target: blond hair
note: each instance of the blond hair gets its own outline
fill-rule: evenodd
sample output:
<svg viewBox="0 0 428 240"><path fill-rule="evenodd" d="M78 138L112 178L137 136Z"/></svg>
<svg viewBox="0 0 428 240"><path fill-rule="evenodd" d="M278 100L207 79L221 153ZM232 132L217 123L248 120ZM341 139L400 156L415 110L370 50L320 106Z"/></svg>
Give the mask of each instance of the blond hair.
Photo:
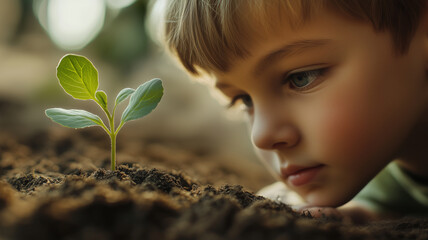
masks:
<svg viewBox="0 0 428 240"><path fill-rule="evenodd" d="M272 21L278 22L281 18L285 18L295 27L309 19L314 11L323 8L327 8L356 19L370 22L376 32L388 31L391 35L397 53L402 54L406 52L424 11L426 0L164 0L154 4L162 5L163 17L163 40L171 52L177 56L185 68L194 75L199 75L202 70L208 73L212 71L226 72L233 58L242 58L248 55L247 45L243 39L247 39L258 31L268 31L273 29Z"/></svg>

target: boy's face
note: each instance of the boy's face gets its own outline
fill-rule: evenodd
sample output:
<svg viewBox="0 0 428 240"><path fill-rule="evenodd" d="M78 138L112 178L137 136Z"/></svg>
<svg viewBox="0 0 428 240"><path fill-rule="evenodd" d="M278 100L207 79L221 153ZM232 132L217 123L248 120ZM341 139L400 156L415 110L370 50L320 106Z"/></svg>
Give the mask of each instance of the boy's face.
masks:
<svg viewBox="0 0 428 240"><path fill-rule="evenodd" d="M310 205L323 206L338 206L349 200L392 159L399 157L398 153L409 151L404 143L409 135L416 136L426 132L414 133L416 127L425 118L428 100L428 81L425 74L427 62L427 43L424 25L419 27L406 55L395 55L393 43L388 33L375 33L370 24L354 21L324 10L318 13L300 28L293 30L284 22L280 22L274 32L255 39L250 46L250 56L244 59L238 59L233 62L229 71L215 73L218 89L231 99L236 99L246 106L251 125L252 140L256 148L267 161L279 161L281 168L277 169L277 173L287 185L301 195Z"/></svg>

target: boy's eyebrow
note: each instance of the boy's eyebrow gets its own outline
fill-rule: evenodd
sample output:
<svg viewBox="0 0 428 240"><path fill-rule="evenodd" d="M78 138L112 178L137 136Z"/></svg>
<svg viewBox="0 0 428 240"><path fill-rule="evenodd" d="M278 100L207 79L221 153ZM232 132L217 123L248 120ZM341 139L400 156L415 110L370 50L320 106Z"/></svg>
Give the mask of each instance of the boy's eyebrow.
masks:
<svg viewBox="0 0 428 240"><path fill-rule="evenodd" d="M270 65L274 62L280 59L300 52L300 51L318 47L326 45L333 41L330 39L309 39L303 40L296 41L281 47L273 51L260 60L256 67L254 71L255 75L260 75L266 67Z"/></svg>
<svg viewBox="0 0 428 240"><path fill-rule="evenodd" d="M310 49L318 47L327 45L333 41L332 39L304 39L306 40L301 40L290 43L277 49L273 51L268 54L257 63L255 70L253 75L260 76L262 72L266 69L266 67L270 65L274 62L282 58L296 54L304 50ZM221 90L228 89L230 85L216 81L215 87Z"/></svg>

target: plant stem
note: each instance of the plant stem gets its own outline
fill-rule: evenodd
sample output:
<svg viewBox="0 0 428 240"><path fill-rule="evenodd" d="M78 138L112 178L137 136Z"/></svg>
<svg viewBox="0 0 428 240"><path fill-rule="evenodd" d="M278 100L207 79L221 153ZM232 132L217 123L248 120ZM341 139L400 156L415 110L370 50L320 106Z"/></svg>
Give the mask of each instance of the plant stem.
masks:
<svg viewBox="0 0 428 240"><path fill-rule="evenodd" d="M110 133L111 143L111 170L114 171L116 170L116 134L112 133L111 135Z"/></svg>
<svg viewBox="0 0 428 240"><path fill-rule="evenodd" d="M116 138L117 134L115 131L114 116L114 112L111 116L109 113L110 130L111 146L111 169L112 171L116 170Z"/></svg>
<svg viewBox="0 0 428 240"><path fill-rule="evenodd" d="M104 123L102 123L103 125L102 126L107 133L109 134L111 141L111 170L114 171L116 170L116 137L118 132L123 125L123 123L122 122L116 131L115 126L114 120L115 116L116 104L114 107L112 114L110 114L107 107L103 107L103 106L96 98L92 99L102 108L106 115L108 119L110 127L108 130Z"/></svg>

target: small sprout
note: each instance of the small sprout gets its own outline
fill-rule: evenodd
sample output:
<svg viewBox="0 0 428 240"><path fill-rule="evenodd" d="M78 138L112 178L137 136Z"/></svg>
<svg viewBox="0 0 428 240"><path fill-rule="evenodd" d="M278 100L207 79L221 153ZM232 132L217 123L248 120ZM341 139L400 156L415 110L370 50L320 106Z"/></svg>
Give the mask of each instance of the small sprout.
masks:
<svg viewBox="0 0 428 240"><path fill-rule="evenodd" d="M68 54L61 59L57 68L57 77L62 88L75 99L86 100L94 100L103 110L108 118L109 128L99 116L84 110L53 108L48 109L44 112L51 120L63 126L73 128L81 128L93 126L99 126L103 128L111 138L111 170L116 170L116 138L118 133L125 123L129 121L141 118L150 113L157 106L163 95L163 87L160 79L153 79L141 85L136 89L126 88L120 91L116 98L112 112L108 111L107 96L105 92L98 89L98 72L91 62L85 57L76 55ZM115 128L115 120L116 107L125 100L130 97L129 103L122 115L119 125Z"/></svg>

